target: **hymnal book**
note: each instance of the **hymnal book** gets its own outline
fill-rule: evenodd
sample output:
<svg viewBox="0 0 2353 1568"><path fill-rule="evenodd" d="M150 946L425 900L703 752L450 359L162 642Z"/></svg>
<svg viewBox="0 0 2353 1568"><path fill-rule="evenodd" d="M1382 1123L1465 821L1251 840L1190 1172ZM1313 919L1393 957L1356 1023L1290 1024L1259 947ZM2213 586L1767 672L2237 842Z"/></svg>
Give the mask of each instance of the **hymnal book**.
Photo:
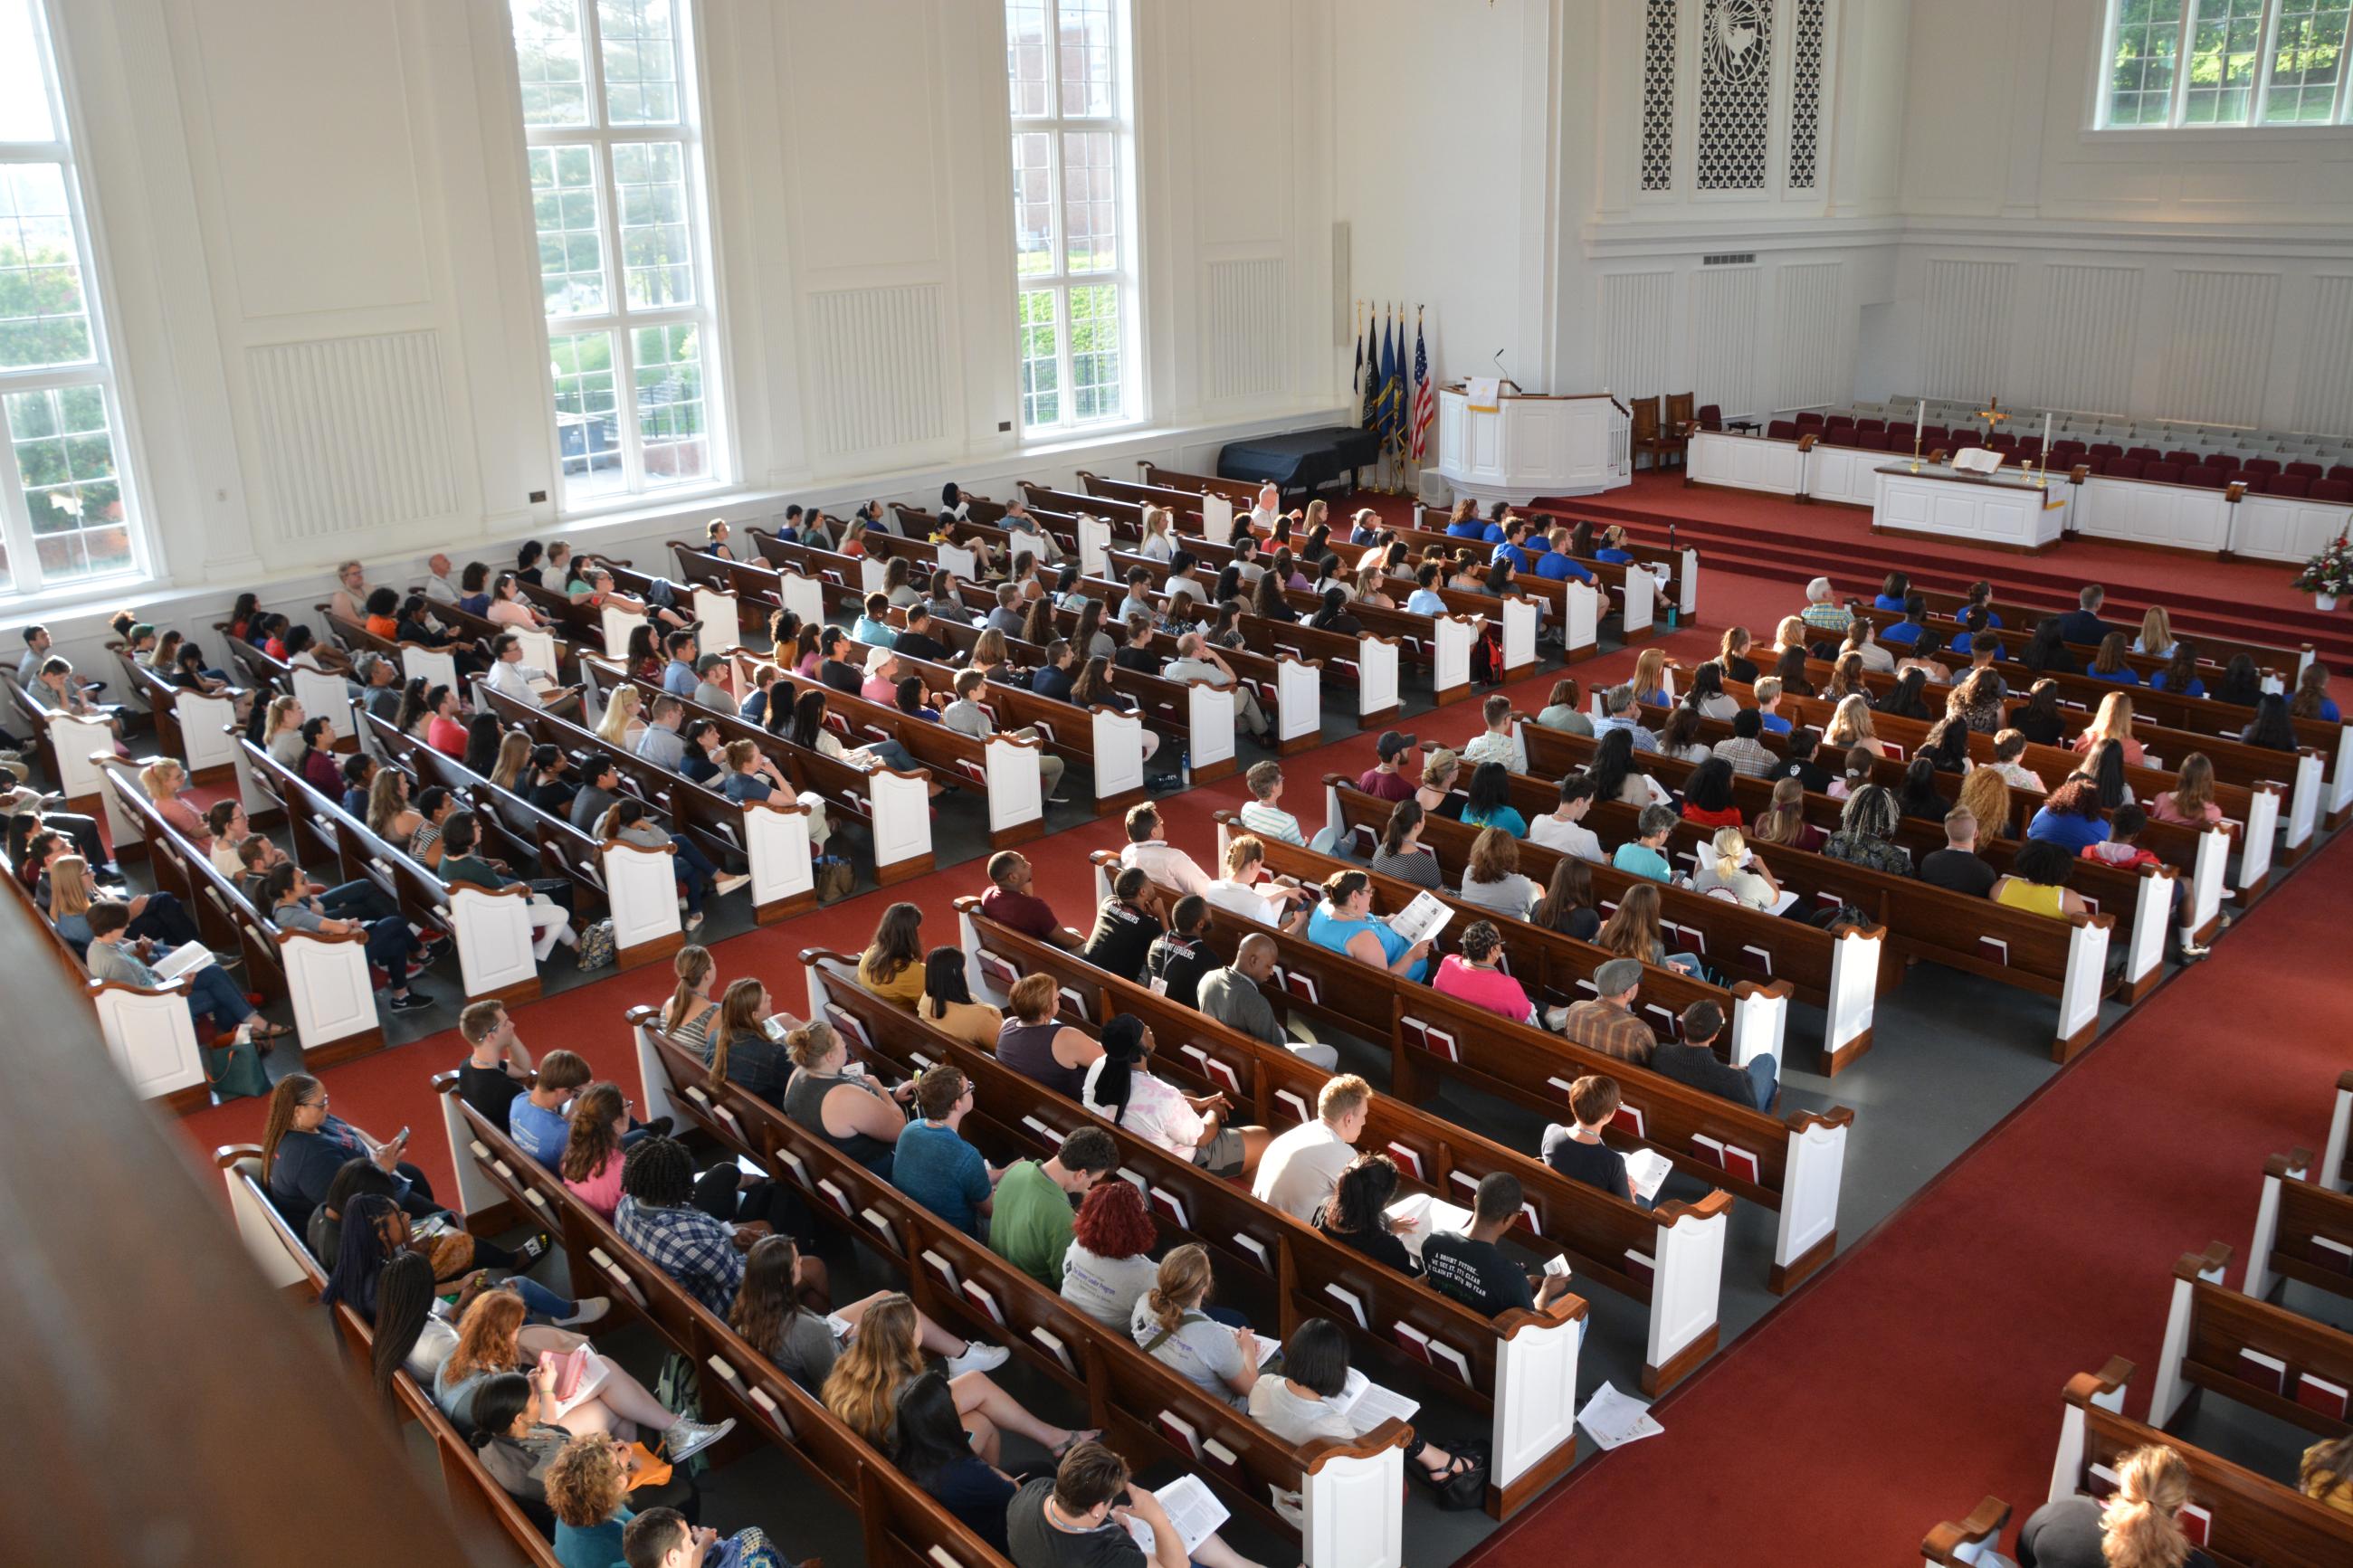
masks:
<svg viewBox="0 0 2353 1568"><path fill-rule="evenodd" d="M1430 892L1425 890L1417 894L1405 909L1388 919L1390 930L1410 945L1435 939L1445 928L1451 917L1451 909Z"/></svg>
<svg viewBox="0 0 2353 1568"><path fill-rule="evenodd" d="M1757 957L1768 980L1772 979L1774 972L1772 955L1767 949L1753 945L1744 945L1741 952ZM1774 911L1778 914L1782 913L1796 901L1797 895L1785 893L1786 903L1778 904Z"/></svg>
<svg viewBox="0 0 2353 1568"><path fill-rule="evenodd" d="M1725 1146L1721 1141L1703 1133L1693 1133L1690 1140L1694 1157L1720 1169L1725 1166Z"/></svg>
<svg viewBox="0 0 2353 1568"><path fill-rule="evenodd" d="M1392 1219L1409 1219L1415 1222L1411 1229L1394 1233L1412 1256L1419 1259L1428 1237L1438 1232L1464 1233L1476 1217L1472 1211L1426 1193L1416 1193L1395 1201L1384 1211Z"/></svg>
<svg viewBox="0 0 2353 1568"><path fill-rule="evenodd" d="M2310 1238L2309 1261L2316 1266L2342 1273L2353 1274L2353 1247L2331 1237L2315 1235Z"/></svg>
<svg viewBox="0 0 2353 1568"><path fill-rule="evenodd" d="M543 1352L541 1365L552 1364L557 1369L553 1408L543 1412L543 1418L556 1420L595 1394L606 1379L608 1365L592 1351L584 1345L566 1353Z"/></svg>
<svg viewBox="0 0 2353 1568"><path fill-rule="evenodd" d="M2295 1394L2296 1403L2338 1421L2346 1420L2348 1409L2348 1399L2347 1387L2307 1373L2298 1373Z"/></svg>
<svg viewBox="0 0 2353 1568"><path fill-rule="evenodd" d="M1048 1351L1072 1377L1080 1377L1083 1375L1065 1344L1060 1338L1042 1327L1033 1326L1029 1331L1032 1338Z"/></svg>
<svg viewBox="0 0 2353 1568"><path fill-rule="evenodd" d="M1187 1420L1175 1413L1164 1410L1156 1416L1157 1426L1190 1457L1198 1457L1199 1436L1196 1428Z"/></svg>
<svg viewBox="0 0 2353 1568"><path fill-rule="evenodd" d="M2005 940L1981 935L1978 940L1981 948L1987 950L1997 962L2007 966L2010 961L2008 945Z"/></svg>
<svg viewBox="0 0 2353 1568"><path fill-rule="evenodd" d="M1237 1246L1250 1253L1257 1261L1261 1268L1269 1272L1272 1272L1272 1262L1264 1246L1255 1238L1246 1234L1238 1232L1232 1237Z"/></svg>
<svg viewBox="0 0 2353 1568"><path fill-rule="evenodd" d="M2209 1544L2212 1517L2210 1510L2193 1502L2185 1502L2178 1512L2177 1519L2185 1535L2193 1546L2202 1548Z"/></svg>
<svg viewBox="0 0 2353 1568"><path fill-rule="evenodd" d="M1185 1053L1198 1059L1203 1075L1217 1083L1222 1090L1239 1100L1244 1095L1239 1076L1230 1064L1211 1056L1197 1045L1188 1044L1184 1048Z"/></svg>
<svg viewBox="0 0 2353 1568"><path fill-rule="evenodd" d="M1573 1087L1573 1081L1556 1076L1548 1076L1547 1080L1548 1086L1557 1089L1566 1097Z"/></svg>
<svg viewBox="0 0 2353 1568"><path fill-rule="evenodd" d="M2119 1479L2112 1468L2096 1461L2088 1466L2084 1489L2096 1499L2105 1500L2116 1492L2120 1485Z"/></svg>
<svg viewBox="0 0 2353 1568"><path fill-rule="evenodd" d="M1327 1284L1324 1289L1324 1293L1340 1303L1350 1314L1358 1328L1368 1329L1369 1325L1362 1300L1354 1293L1335 1284Z"/></svg>
<svg viewBox="0 0 2353 1568"><path fill-rule="evenodd" d="M1051 1127L1035 1116L1024 1114L1020 1119L1023 1125L1058 1149L1061 1139Z"/></svg>
<svg viewBox="0 0 2353 1568"><path fill-rule="evenodd" d="M1759 1171L1758 1158L1754 1152L1727 1142L1722 1145L1722 1164L1726 1173L1752 1183L1757 1182Z"/></svg>
<svg viewBox="0 0 2353 1568"><path fill-rule="evenodd" d="M1276 1102L1285 1107L1292 1114L1294 1122L1303 1123L1314 1119L1303 1099L1296 1091L1286 1089L1276 1089L1274 1096Z"/></svg>
<svg viewBox="0 0 2353 1568"><path fill-rule="evenodd" d="M1646 1140L1646 1123L1643 1110L1638 1106L1621 1103L1614 1114L1610 1126L1638 1140Z"/></svg>
<svg viewBox="0 0 2353 1568"><path fill-rule="evenodd" d="M1392 1142L1386 1145L1386 1151L1402 1172L1415 1181L1427 1180L1422 1162L1418 1152L1398 1142Z"/></svg>
<svg viewBox="0 0 2353 1568"><path fill-rule="evenodd" d="M1409 1422L1419 1407L1418 1403L1368 1379L1360 1370L1349 1368L1342 1391L1329 1402L1334 1412L1354 1418L1360 1431L1391 1416Z"/></svg>
<svg viewBox="0 0 2353 1568"><path fill-rule="evenodd" d="M1630 1187L1636 1198L1645 1205L1653 1203L1665 1180L1673 1169L1672 1161L1656 1150L1645 1148L1627 1152L1624 1156Z"/></svg>
<svg viewBox="0 0 2353 1568"><path fill-rule="evenodd" d="M1188 1216L1180 1197L1167 1190L1155 1187L1150 1190L1148 1196L1151 1206L1165 1211L1179 1230L1190 1231L1191 1227Z"/></svg>
<svg viewBox="0 0 2353 1568"><path fill-rule="evenodd" d="M1149 1202L1151 1195L1151 1188L1145 1178L1140 1173L1129 1168L1124 1166L1117 1168L1117 1173L1131 1184L1141 1196Z"/></svg>
<svg viewBox="0 0 2353 1568"><path fill-rule="evenodd" d="M1230 1517L1229 1512L1198 1475L1188 1475L1169 1485L1152 1489L1189 1556ZM1155 1532L1152 1526L1131 1513L1127 1521L1130 1533L1149 1561L1156 1558ZM1173 1417L1163 1416L1164 1424Z"/></svg>
<svg viewBox="0 0 2353 1568"><path fill-rule="evenodd" d="M1214 1438L1207 1438L1202 1441L1200 1457L1222 1470L1232 1472L1238 1468L1239 1459L1234 1451Z"/></svg>
<svg viewBox="0 0 2353 1568"><path fill-rule="evenodd" d="M787 1168L790 1172L794 1184L805 1191L811 1189L811 1182L805 1163L797 1154L779 1146L769 1157Z"/></svg>
<svg viewBox="0 0 2353 1568"><path fill-rule="evenodd" d="M180 944L161 960L151 966L160 980L168 982L196 972L216 962L216 955L201 942L189 942Z"/></svg>
<svg viewBox="0 0 2353 1568"><path fill-rule="evenodd" d="M1624 1254L1627 1273L1638 1281L1647 1284L1654 1282L1655 1275L1654 1259L1649 1255L1633 1248L1627 1248Z"/></svg>
<svg viewBox="0 0 2353 1568"><path fill-rule="evenodd" d="M964 1281L961 1288L965 1296L981 1310L993 1321L1002 1328L1008 1326L993 1294L977 1281Z"/></svg>
<svg viewBox="0 0 2353 1568"><path fill-rule="evenodd" d="M2287 1368L2283 1359L2251 1349L2242 1349L2238 1355L2238 1376L2275 1394L2284 1393Z"/></svg>
<svg viewBox="0 0 2353 1568"><path fill-rule="evenodd" d="M819 1178L817 1184L817 1190L829 1200L845 1217L857 1217L857 1211L842 1190L829 1178Z"/></svg>
<svg viewBox="0 0 2353 1568"><path fill-rule="evenodd" d="M860 1216L878 1235L894 1253L899 1247L896 1233L888 1218L871 1206L860 1209Z"/></svg>

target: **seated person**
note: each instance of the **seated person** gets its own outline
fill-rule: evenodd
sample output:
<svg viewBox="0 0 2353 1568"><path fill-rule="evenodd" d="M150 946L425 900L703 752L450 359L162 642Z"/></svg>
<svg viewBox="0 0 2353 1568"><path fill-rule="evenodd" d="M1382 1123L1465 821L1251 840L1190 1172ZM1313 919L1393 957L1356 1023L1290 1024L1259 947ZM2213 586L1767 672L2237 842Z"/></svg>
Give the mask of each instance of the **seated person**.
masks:
<svg viewBox="0 0 2353 1568"><path fill-rule="evenodd" d="M1427 979L1430 942L1410 942L1393 930L1387 920L1373 916L1371 879L1358 870L1337 871L1324 885L1324 897L1310 916L1306 935L1317 945L1417 981Z"/></svg>
<svg viewBox="0 0 2353 1568"><path fill-rule="evenodd" d="M1325 1437L1347 1441L1365 1436L1376 1423L1366 1417L1340 1414L1332 1405L1348 1384L1350 1348L1345 1332L1331 1318L1306 1318L1284 1343L1281 1374L1261 1377L1252 1389L1250 1408L1252 1418L1283 1441L1296 1445ZM1416 1435L1404 1450L1409 1474L1434 1484L1472 1465L1469 1456L1457 1457ZM1296 1500L1277 1493L1277 1511L1296 1508Z"/></svg>
<svg viewBox="0 0 2353 1568"><path fill-rule="evenodd" d="M999 1554L1009 1554L1007 1532L1008 1508L1018 1489L1016 1479L974 1452L972 1437L964 1426L948 1377L929 1369L904 1384L896 1394L887 1451L899 1470Z"/></svg>
<svg viewBox="0 0 2353 1568"><path fill-rule="evenodd" d="M477 1430L477 1398L492 1378L528 1368L549 1423L603 1443L611 1438L631 1441L642 1431L670 1463L678 1463L716 1442L734 1427L733 1419L710 1425L674 1415L622 1367L592 1351L592 1369L599 1374L594 1394L556 1414L553 1391L559 1370L553 1361L540 1361L520 1342L527 1310L522 1297L513 1291L491 1289L478 1295L458 1324L458 1342L433 1378L434 1400L461 1433ZM549 1477L550 1501L562 1518L563 1506L553 1468Z"/></svg>
<svg viewBox="0 0 2353 1568"><path fill-rule="evenodd" d="M1571 1125L1548 1124L1543 1132L1540 1153L1544 1163L1563 1174L1629 1201L1632 1198L1624 1158L1603 1141L1602 1134L1620 1106L1620 1090L1614 1079L1590 1074L1575 1080L1567 1095L1573 1121Z"/></svg>
<svg viewBox="0 0 2353 1568"><path fill-rule="evenodd" d="M908 1297L894 1291L871 1301L823 1384L821 1398L830 1411L867 1442L887 1451L895 1422L897 1395L906 1385L927 1372L920 1315ZM948 1389L973 1452L993 1466L1000 1460L1003 1433L1014 1433L1057 1455L1098 1432L1055 1426L1035 1416L981 1370L955 1371L952 1363Z"/></svg>
<svg viewBox="0 0 2353 1568"><path fill-rule="evenodd" d="M2159 1443L2128 1452L2110 1460L2119 1484L2106 1502L2080 1493L2054 1500L2035 1510L2021 1526L2017 1559L2023 1568L2105 1568L2126 1563L2175 1564L2179 1568L2214 1568L2213 1559L2189 1542L2177 1516L2190 1498L2189 1467L2175 1449Z"/></svg>
<svg viewBox="0 0 2353 1568"><path fill-rule="evenodd" d="M1034 868L1029 861L1017 851L1003 850L991 857L986 868L990 887L981 897L980 914L1008 928L1060 947L1073 948L1081 940L1062 927L1050 904L1034 893Z"/></svg>
<svg viewBox="0 0 2353 1568"><path fill-rule="evenodd" d="M1665 846L1681 816L1673 808L1662 805L1643 806L1637 820L1635 838L1619 847L1610 862L1615 868L1662 882L1672 882L1672 868L1665 854Z"/></svg>
<svg viewBox="0 0 2353 1568"><path fill-rule="evenodd" d="M1151 1490L1134 1483L1126 1462L1099 1442L1088 1441L1059 1454L1055 1477L1025 1481L1006 1510L1007 1538L1014 1568L1068 1568L1083 1563L1101 1568L1186 1568L1188 1563L1206 1568L1257 1568L1213 1532L1187 1552L1184 1537ZM1150 1531L1155 1544L1149 1553L1139 1547L1130 1529L1138 1522Z"/></svg>
<svg viewBox="0 0 2353 1568"><path fill-rule="evenodd" d="M1312 1224L1315 1229L1345 1246L1411 1278L1421 1274L1421 1264L1401 1238L1419 1223L1388 1214L1400 1181L1395 1162L1385 1152L1360 1153L1338 1177L1332 1193Z"/></svg>
<svg viewBox="0 0 2353 1568"><path fill-rule="evenodd" d="M1149 878L1141 868L1125 867L1113 879L1112 894L1099 909L1094 927L1078 954L1092 964L1129 981L1140 983L1152 945L1166 930L1158 916Z"/></svg>
<svg viewBox="0 0 2353 1568"><path fill-rule="evenodd" d="M1501 935L1491 921L1475 921L1461 933L1458 952L1443 958L1431 985L1436 991L1517 1023L1534 1022L1534 1007L1519 982L1500 967L1504 954Z"/></svg>
<svg viewBox="0 0 2353 1568"><path fill-rule="evenodd" d="M1243 1410L1261 1374L1257 1338L1237 1314L1206 1309L1214 1281L1210 1256L1201 1244L1188 1243L1176 1247L1162 1260L1154 1287L1138 1299L1130 1321L1130 1335L1144 1352L1172 1367L1204 1392Z"/></svg>
<svg viewBox="0 0 2353 1568"><path fill-rule="evenodd" d="M906 1194L948 1223L976 1237L986 1234L982 1222L991 1214L994 1173L977 1150L963 1138L958 1129L976 1103L971 1080L956 1067L942 1063L927 1068L913 1082L913 1098L916 1116L897 1136L891 1179Z"/></svg>
<svg viewBox="0 0 2353 1568"><path fill-rule="evenodd" d="M1492 1317L1513 1308L1558 1316L1567 1311L1571 1279L1567 1273L1530 1275L1504 1254L1496 1243L1521 1215L1525 1191L1519 1180L1507 1173L1493 1171L1480 1180L1472 1205L1474 1220L1465 1234L1435 1233L1423 1242L1422 1259L1426 1279L1435 1289Z"/></svg>
<svg viewBox="0 0 2353 1568"><path fill-rule="evenodd" d="M1176 900L1170 911L1168 929L1153 941L1147 953L1145 974L1145 983L1181 1006L1197 1007L1199 979L1217 966L1217 954L1208 947L1209 905L1200 895L1187 895Z"/></svg>
<svg viewBox="0 0 2353 1568"><path fill-rule="evenodd" d="M878 924L873 939L860 957L857 972L858 982L864 989L910 1008L922 999L924 986L924 961L921 937L922 912L917 905L902 901L889 905Z"/></svg>
<svg viewBox="0 0 2353 1568"><path fill-rule="evenodd" d="M236 1085L237 1094L258 1094L266 1083L252 1041L282 1037L294 1032L291 1026L259 1020L242 992L218 963L205 963L185 975L186 1005L193 1019L209 1019L216 1034L213 1049L223 1060L207 1063L208 1077L222 1086ZM109 899L93 903L86 913L90 937L86 960L92 979L151 990L162 989L167 983L150 965L168 960L178 949L162 947L151 938L128 939L131 907L121 900Z"/></svg>
<svg viewBox="0 0 2353 1568"><path fill-rule="evenodd" d="M881 1291L820 1314L807 1304L812 1299L824 1305L826 1271L818 1260L802 1257L791 1237L773 1233L754 1241L745 1258L743 1281L727 1320L739 1334L813 1396L818 1394L845 1347L853 1340L869 1311L882 1302L906 1300L896 1292ZM915 1321L921 1350L946 1361L951 1377L968 1371L988 1372L1004 1363L1008 1354L1002 1347L955 1337L917 1310Z"/></svg>
<svg viewBox="0 0 2353 1568"><path fill-rule="evenodd" d="M1060 1016L1060 993L1052 976L1041 971L1023 975L1008 991L1008 1016L995 1045L998 1060L1019 1074L1074 1100L1082 1097L1088 1070L1105 1048L1095 1037L1063 1022Z"/></svg>
<svg viewBox="0 0 2353 1568"><path fill-rule="evenodd" d="M1088 1109L1155 1146L1221 1177L1249 1176L1272 1136L1263 1126L1233 1127L1223 1124L1233 1108L1222 1092L1200 1097L1187 1096L1147 1068L1155 1042L1151 1029L1134 1016L1122 1012L1103 1026L1101 1053L1087 1069L1081 1098Z"/></svg>
<svg viewBox="0 0 2353 1568"><path fill-rule="evenodd" d="M1721 1006L1704 998L1688 1005L1682 1015L1682 1038L1656 1044L1650 1061L1652 1070L1733 1101L1770 1112L1777 1094L1778 1063L1770 1052L1759 1052L1743 1068L1734 1067L1718 1058L1713 1047L1726 1024Z"/></svg>
<svg viewBox="0 0 2353 1568"><path fill-rule="evenodd" d="M1018 1160L1006 1169L997 1181L987 1241L991 1251L1051 1289L1059 1289L1074 1231L1071 1201L1115 1175L1120 1157L1115 1141L1101 1127L1081 1126L1066 1135L1058 1152L1048 1160Z"/></svg>
<svg viewBox="0 0 2353 1568"><path fill-rule="evenodd" d="M1060 1292L1064 1301L1096 1322L1123 1334L1127 1330L1136 1300L1156 1282L1157 1266L1148 1254L1156 1238L1156 1227L1134 1184L1121 1180L1101 1183L1089 1191L1079 1206L1073 1224L1073 1237L1066 1253Z"/></svg>
<svg viewBox="0 0 2353 1568"><path fill-rule="evenodd" d="M1251 765L1244 777L1251 797L1237 813L1242 827L1260 837L1303 847L1305 839L1297 818L1279 806L1285 784L1280 763L1266 759Z"/></svg>

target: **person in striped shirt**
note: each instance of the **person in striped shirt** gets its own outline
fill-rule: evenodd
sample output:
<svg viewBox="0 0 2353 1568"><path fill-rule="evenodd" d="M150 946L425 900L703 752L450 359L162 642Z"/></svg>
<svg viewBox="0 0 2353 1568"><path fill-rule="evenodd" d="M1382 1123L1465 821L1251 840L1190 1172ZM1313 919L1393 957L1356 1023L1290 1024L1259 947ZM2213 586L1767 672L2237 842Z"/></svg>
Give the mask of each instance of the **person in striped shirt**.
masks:
<svg viewBox="0 0 2353 1568"><path fill-rule="evenodd" d="M1244 778L1253 798L1240 808L1238 816L1244 828L1258 836L1303 847L1305 842L1297 819L1277 806L1285 784L1280 764L1272 760L1263 760L1250 766Z"/></svg>

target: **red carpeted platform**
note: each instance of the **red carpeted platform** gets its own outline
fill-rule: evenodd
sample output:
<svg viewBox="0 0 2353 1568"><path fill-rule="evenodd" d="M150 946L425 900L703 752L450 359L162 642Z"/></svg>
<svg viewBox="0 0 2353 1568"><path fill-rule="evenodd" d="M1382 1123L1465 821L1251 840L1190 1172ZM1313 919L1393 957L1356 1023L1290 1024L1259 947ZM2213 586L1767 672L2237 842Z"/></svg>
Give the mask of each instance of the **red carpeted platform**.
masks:
<svg viewBox="0 0 2353 1568"><path fill-rule="evenodd" d="M1464 1561L1474 1568L1586 1557L1596 1541L1641 1545L1606 1561L1870 1568L1913 1560L1926 1530L1993 1493L2028 1511L2046 1495L2065 1379L2120 1353L2140 1365L2128 1413L2142 1417L2177 1257L2221 1238L2243 1259L2266 1156L2322 1135L2353 1018L2340 968L2305 961L2338 945L2353 848L2342 836L2214 949L1805 1289L1655 1408L1666 1435L1605 1455Z"/></svg>

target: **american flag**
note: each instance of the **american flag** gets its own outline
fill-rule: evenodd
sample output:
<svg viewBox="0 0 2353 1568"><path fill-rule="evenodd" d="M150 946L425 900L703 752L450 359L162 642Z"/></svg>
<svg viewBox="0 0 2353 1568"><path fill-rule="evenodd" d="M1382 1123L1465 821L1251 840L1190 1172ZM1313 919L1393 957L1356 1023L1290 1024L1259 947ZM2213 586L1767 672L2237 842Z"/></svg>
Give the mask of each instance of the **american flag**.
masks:
<svg viewBox="0 0 2353 1568"><path fill-rule="evenodd" d="M1410 458L1417 465L1421 464L1427 449L1428 431L1435 417L1434 389L1430 376L1425 338L1418 311L1413 372L1414 390L1410 428Z"/></svg>

